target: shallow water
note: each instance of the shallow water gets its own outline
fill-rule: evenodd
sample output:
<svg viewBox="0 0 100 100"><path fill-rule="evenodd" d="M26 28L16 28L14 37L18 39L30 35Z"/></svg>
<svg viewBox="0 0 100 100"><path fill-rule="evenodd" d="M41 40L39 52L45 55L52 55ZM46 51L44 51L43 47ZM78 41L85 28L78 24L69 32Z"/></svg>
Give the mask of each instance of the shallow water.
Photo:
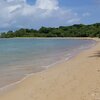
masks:
<svg viewBox="0 0 100 100"><path fill-rule="evenodd" d="M0 87L2 87L6 85L16 81L20 79L26 75L35 72L33 73L41 71L47 68L49 65L59 61L67 60L68 59L76 53L77 53L81 50L88 48L94 44L95 44L95 41L91 40L84 40L62 39L30 39L26 38L28 39L0 39Z"/></svg>

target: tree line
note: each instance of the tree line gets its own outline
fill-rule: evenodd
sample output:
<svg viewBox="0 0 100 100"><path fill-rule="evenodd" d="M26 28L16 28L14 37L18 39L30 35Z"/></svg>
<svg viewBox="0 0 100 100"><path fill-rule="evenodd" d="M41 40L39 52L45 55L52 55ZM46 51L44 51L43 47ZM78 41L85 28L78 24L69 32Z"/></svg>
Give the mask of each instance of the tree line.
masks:
<svg viewBox="0 0 100 100"><path fill-rule="evenodd" d="M12 31L4 32L0 34L0 38L7 38L22 37L99 37L100 39L100 23L97 23L89 25L79 24L75 24L71 26L61 26L57 28L51 27L42 27L38 30L34 29L26 29L22 28L18 30L14 31Z"/></svg>

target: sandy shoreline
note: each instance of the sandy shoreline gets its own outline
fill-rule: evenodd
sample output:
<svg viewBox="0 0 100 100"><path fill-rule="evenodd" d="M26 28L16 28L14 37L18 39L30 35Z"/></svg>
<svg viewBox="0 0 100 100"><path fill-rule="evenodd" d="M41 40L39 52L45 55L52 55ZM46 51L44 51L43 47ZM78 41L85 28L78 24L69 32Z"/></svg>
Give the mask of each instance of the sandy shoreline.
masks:
<svg viewBox="0 0 100 100"><path fill-rule="evenodd" d="M12 89L8 91L1 95L0 96L0 100L100 100L100 43L98 42L96 46L88 50L86 50L84 51L74 58L73 58L70 60L69 61L54 65L54 67L50 68L47 70L41 73L38 73L27 78L20 83L18 84ZM98 39L95 40L99 41Z"/></svg>

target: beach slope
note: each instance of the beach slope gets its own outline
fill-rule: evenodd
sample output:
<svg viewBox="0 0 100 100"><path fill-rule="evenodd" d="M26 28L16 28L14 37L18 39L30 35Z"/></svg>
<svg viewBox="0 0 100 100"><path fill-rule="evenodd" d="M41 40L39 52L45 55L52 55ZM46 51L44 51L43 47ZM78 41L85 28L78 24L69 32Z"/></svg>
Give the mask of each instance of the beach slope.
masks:
<svg viewBox="0 0 100 100"><path fill-rule="evenodd" d="M0 100L100 100L100 43L99 40L96 46L95 46L90 49L86 50L79 54L75 57L68 61L58 64L57 64L45 71L40 73L36 73L35 75L32 75L21 82L8 91L0 95Z"/></svg>

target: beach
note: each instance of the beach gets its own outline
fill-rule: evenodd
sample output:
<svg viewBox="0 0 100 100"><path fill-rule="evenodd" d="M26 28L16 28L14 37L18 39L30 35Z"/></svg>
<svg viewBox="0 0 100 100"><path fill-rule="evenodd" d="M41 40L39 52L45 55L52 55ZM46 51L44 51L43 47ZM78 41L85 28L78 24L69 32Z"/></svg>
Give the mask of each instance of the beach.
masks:
<svg viewBox="0 0 100 100"><path fill-rule="evenodd" d="M52 67L48 68L49 69L42 72L36 73L27 77L17 84L13 86L9 89L8 90L3 92L0 96L0 100L100 100L100 41L99 39L95 39L97 42L97 44L91 48L83 51L76 56L67 61L60 63L56 64Z"/></svg>

